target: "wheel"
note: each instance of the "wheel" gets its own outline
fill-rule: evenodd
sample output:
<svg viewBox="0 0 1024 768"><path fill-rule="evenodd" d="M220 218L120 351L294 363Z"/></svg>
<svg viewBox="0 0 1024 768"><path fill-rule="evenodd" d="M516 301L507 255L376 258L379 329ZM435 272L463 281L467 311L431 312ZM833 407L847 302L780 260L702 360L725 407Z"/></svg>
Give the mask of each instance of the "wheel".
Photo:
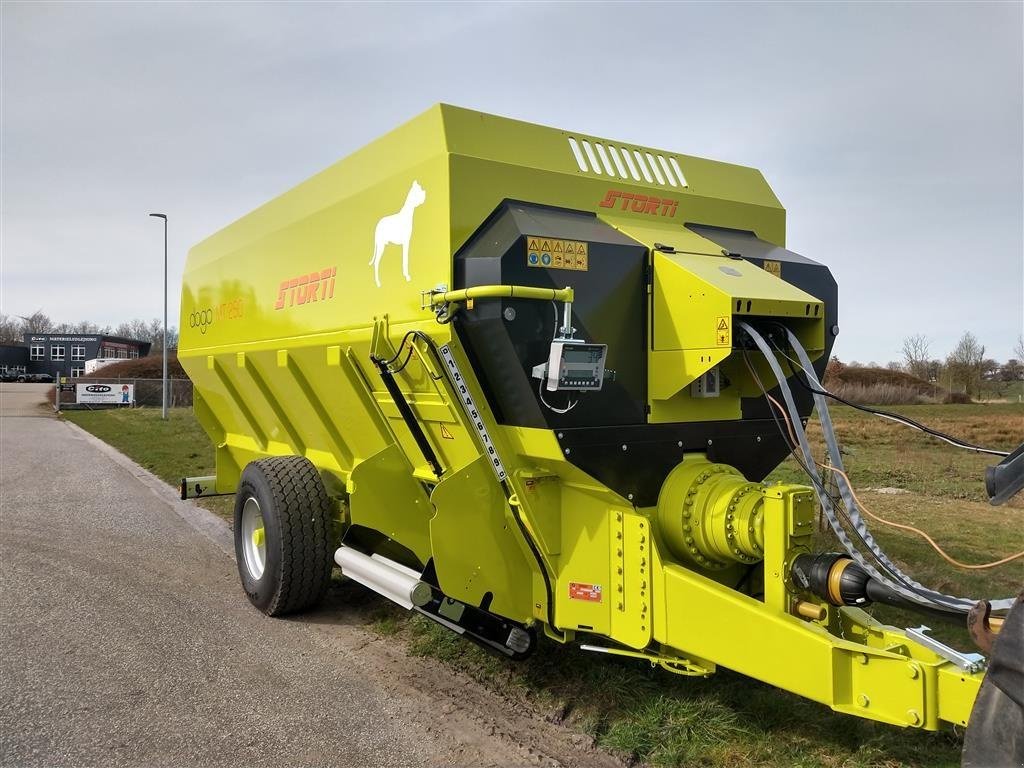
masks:
<svg viewBox="0 0 1024 768"><path fill-rule="evenodd" d="M329 584L333 561L330 540L334 507L313 464L302 456L265 458L251 463L244 470L236 495L234 511L234 533L236 562L244 590L251 603L267 615L278 616L296 612L315 606L322 598Z"/></svg>
<svg viewBox="0 0 1024 768"><path fill-rule="evenodd" d="M1021 681L1024 677L1024 592L1022 592L1006 615L1001 631L996 636L989 655L988 668L973 707L964 740L962 755L962 768L982 768L990 766L1024 766L1024 699Z"/></svg>

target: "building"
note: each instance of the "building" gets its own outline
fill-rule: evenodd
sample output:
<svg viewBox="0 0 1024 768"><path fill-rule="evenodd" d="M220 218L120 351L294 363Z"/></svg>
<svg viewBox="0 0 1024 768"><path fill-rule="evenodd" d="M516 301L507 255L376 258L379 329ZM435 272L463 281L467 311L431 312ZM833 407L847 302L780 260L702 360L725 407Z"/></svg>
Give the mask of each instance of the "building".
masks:
<svg viewBox="0 0 1024 768"><path fill-rule="evenodd" d="M28 347L21 345L9 345L5 344L0 346L0 373L9 373L18 375L27 373L28 363Z"/></svg>
<svg viewBox="0 0 1024 768"><path fill-rule="evenodd" d="M73 377L84 375L87 360L131 359L148 356L152 344L148 342L101 334L41 334L25 333L23 345L6 345L0 349L0 368L28 374L50 373L55 379L62 376Z"/></svg>

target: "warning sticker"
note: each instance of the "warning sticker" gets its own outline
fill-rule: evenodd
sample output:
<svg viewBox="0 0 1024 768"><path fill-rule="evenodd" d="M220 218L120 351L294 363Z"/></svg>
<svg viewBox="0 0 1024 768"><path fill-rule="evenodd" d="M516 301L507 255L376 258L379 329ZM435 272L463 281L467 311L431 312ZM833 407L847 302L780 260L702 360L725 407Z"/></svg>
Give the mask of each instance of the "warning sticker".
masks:
<svg viewBox="0 0 1024 768"><path fill-rule="evenodd" d="M443 423L440 426L440 436L444 439L450 439L448 440L454 439L454 436Z"/></svg>
<svg viewBox="0 0 1024 768"><path fill-rule="evenodd" d="M764 260L763 265L763 269L773 275L777 277L781 278L781 262L777 261Z"/></svg>
<svg viewBox="0 0 1024 768"><path fill-rule="evenodd" d="M729 316L717 316L715 323L716 345L721 346L727 346L731 345L731 334L729 322Z"/></svg>
<svg viewBox="0 0 1024 768"><path fill-rule="evenodd" d="M527 264L531 267L562 269L576 271L588 271L588 244L584 242L529 236L527 240Z"/></svg>
<svg viewBox="0 0 1024 768"><path fill-rule="evenodd" d="M579 600L602 603L602 585L574 582L569 582L569 598L575 600Z"/></svg>

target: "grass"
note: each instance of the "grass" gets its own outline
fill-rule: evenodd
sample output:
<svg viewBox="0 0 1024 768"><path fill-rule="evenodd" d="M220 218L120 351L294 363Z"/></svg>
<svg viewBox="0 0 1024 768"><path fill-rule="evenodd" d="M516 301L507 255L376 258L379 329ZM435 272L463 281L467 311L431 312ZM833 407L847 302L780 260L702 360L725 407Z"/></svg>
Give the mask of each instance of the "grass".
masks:
<svg viewBox="0 0 1024 768"><path fill-rule="evenodd" d="M537 653L518 665L499 659L421 617L408 614L354 585L340 580L334 585L332 599L380 634L403 640L412 656L457 667L483 683L509 695L534 701L554 719L591 735L599 745L658 768L730 765L847 768L959 765L960 736L951 730L935 733L907 731L834 713L822 706L723 669L709 680L678 677L634 660L597 656L543 639ZM982 481L984 467L996 459L971 454L846 407L832 410L850 474L864 505L878 515L923 527L956 558L979 563L1024 548L1024 499L995 509L987 504ZM70 413L65 415L175 485L181 476L213 473L212 449L188 410L173 410L168 424L160 421L158 408ZM961 594L1005 596L1019 592L1024 575L1020 562L990 571L965 572L946 565L920 538L874 524L875 536L898 565L930 587ZM891 409L959 437L996 448L1011 449L1024 435L1024 407L1014 404L906 406ZM921 617L878 607L877 618L901 626L919 625ZM930 622L940 638L968 649L964 631ZM790 460L770 478L801 483L800 471ZM231 507L222 499L201 500L225 516ZM821 547L831 547L828 533L820 533ZM820 435L811 425L812 442Z"/></svg>
<svg viewBox="0 0 1024 768"><path fill-rule="evenodd" d="M202 429L189 408L172 408L168 410L168 421L161 420L161 408L140 407L94 410L70 410L62 412L64 418L75 423L114 447L172 486L179 487L182 478L215 475L214 450L207 435ZM232 517L233 497L211 497L197 500L200 505L225 518Z"/></svg>
<svg viewBox="0 0 1024 768"><path fill-rule="evenodd" d="M1011 403L1021 404L1024 400L1024 381L1010 382L988 383L982 384L982 389L978 399L983 401L992 400L1004 400Z"/></svg>
<svg viewBox="0 0 1024 768"><path fill-rule="evenodd" d="M405 637L411 654L460 668L487 686L537 702L550 717L591 735L598 745L622 754L628 761L642 761L658 768L685 766L824 766L828 768L867 768L871 766L959 766L959 737L951 731L935 733L910 732L830 712L825 707L724 669L708 680L679 677L637 661L588 654L575 647L544 641L536 654L514 666L455 636L422 617L410 617L389 605L379 608L372 626L384 633Z"/></svg>

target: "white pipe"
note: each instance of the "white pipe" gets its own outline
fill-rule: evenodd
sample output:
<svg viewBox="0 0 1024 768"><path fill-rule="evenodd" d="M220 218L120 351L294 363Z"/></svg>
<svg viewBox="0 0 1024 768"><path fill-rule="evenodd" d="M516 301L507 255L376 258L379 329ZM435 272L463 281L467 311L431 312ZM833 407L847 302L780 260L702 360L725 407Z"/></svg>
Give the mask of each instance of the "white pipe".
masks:
<svg viewBox="0 0 1024 768"><path fill-rule="evenodd" d="M341 546L335 552L334 559L344 575L378 593L407 609L412 609L414 605L421 606L429 602L431 595L430 587L419 580L419 575L414 571L400 564L378 555L368 556L352 548Z"/></svg>

